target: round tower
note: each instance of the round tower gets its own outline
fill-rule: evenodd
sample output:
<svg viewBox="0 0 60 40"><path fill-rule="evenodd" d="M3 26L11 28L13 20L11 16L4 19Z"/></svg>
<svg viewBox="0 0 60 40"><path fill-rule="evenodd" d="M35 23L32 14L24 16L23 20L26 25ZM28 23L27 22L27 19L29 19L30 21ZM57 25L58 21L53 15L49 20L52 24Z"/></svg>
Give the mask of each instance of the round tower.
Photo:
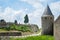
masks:
<svg viewBox="0 0 60 40"><path fill-rule="evenodd" d="M41 18L42 24L42 35L53 35L53 29L54 21L54 17L48 5L47 6Z"/></svg>

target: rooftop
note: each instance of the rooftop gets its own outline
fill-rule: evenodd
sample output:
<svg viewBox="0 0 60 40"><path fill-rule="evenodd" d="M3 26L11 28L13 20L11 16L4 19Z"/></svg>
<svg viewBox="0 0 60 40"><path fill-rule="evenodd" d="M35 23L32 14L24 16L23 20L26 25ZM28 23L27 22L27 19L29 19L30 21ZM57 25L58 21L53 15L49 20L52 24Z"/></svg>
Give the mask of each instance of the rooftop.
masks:
<svg viewBox="0 0 60 40"><path fill-rule="evenodd" d="M49 15L53 15L48 5L47 6L42 16Z"/></svg>

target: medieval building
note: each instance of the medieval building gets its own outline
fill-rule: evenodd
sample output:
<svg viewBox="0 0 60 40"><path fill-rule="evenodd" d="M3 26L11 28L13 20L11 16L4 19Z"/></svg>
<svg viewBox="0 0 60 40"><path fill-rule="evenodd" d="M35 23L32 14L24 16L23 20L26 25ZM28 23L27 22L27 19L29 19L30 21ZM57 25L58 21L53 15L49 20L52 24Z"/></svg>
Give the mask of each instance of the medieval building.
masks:
<svg viewBox="0 0 60 40"><path fill-rule="evenodd" d="M42 24L42 35L53 35L53 29L54 21L54 17L48 5L47 6L41 18Z"/></svg>
<svg viewBox="0 0 60 40"><path fill-rule="evenodd" d="M42 30L41 34L44 35L54 35L55 39L53 40L60 40L60 14L58 17L54 22L54 17L48 5L47 6L41 18L42 24Z"/></svg>

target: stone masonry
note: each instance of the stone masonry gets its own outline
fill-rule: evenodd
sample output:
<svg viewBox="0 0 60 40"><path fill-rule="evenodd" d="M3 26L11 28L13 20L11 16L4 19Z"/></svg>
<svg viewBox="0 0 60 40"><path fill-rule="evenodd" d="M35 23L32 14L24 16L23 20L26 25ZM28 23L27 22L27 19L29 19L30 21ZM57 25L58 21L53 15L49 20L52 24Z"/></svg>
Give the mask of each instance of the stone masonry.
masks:
<svg viewBox="0 0 60 40"><path fill-rule="evenodd" d="M54 17L48 5L47 6L41 18L42 24L42 33L40 34L45 35L53 35L53 29L54 21Z"/></svg>
<svg viewBox="0 0 60 40"><path fill-rule="evenodd" d="M54 25L54 34L55 40L60 40L60 15L55 22Z"/></svg>

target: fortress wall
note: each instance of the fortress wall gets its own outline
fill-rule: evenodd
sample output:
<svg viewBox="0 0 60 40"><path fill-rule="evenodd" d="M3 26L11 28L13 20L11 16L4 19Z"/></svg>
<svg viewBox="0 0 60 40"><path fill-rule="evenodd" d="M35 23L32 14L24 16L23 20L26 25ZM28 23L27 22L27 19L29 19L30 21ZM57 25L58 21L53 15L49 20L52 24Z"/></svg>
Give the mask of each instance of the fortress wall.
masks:
<svg viewBox="0 0 60 40"><path fill-rule="evenodd" d="M54 34L55 40L60 40L60 21L54 24Z"/></svg>

